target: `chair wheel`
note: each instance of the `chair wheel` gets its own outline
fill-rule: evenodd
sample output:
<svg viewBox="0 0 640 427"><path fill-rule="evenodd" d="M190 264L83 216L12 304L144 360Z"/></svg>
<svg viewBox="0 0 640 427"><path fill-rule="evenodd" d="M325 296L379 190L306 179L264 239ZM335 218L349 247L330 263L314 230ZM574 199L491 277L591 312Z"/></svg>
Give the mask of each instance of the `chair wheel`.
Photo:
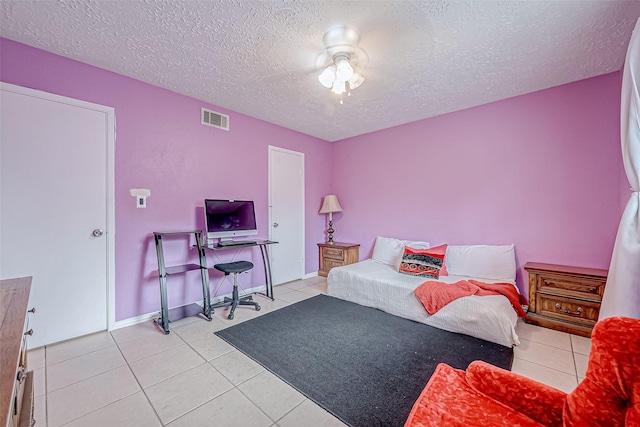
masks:
<svg viewBox="0 0 640 427"><path fill-rule="evenodd" d="M261 306L258 304L256 304L255 310L258 311L262 310L261 309Z"/></svg>
<svg viewBox="0 0 640 427"><path fill-rule="evenodd" d="M228 315L228 319L231 320L233 320L234 316L232 312L231 314Z"/></svg>

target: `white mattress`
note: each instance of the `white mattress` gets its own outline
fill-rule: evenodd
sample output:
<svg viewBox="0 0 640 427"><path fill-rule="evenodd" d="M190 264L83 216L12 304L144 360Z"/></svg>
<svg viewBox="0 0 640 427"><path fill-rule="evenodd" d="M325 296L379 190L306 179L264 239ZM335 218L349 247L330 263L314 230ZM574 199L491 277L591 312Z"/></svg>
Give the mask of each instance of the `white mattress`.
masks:
<svg viewBox="0 0 640 427"><path fill-rule="evenodd" d="M331 269L327 279L329 295L370 307L379 309L388 313L452 332L462 333L509 347L520 344L515 330L517 315L507 298L503 296L471 296L460 298L446 305L431 317L413 292L417 287L429 279L422 277L414 277L396 272L391 266L375 262L369 259L352 265ZM440 277L440 281L448 283L474 278L450 275ZM485 279L477 279L484 282L492 282Z"/></svg>

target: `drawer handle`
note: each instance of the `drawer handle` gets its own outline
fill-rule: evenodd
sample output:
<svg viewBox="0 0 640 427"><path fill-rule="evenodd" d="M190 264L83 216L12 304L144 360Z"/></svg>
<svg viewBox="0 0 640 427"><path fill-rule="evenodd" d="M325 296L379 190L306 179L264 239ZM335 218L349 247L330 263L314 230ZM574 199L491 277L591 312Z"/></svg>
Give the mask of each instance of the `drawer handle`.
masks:
<svg viewBox="0 0 640 427"><path fill-rule="evenodd" d="M574 315L581 315L583 311L583 309L582 307L578 307L577 311L573 311L566 309L562 309L560 303L556 303L555 306L555 308L564 313Z"/></svg>
<svg viewBox="0 0 640 427"><path fill-rule="evenodd" d="M24 332L24 335L27 335L32 336L33 334L33 329L29 329L28 331Z"/></svg>
<svg viewBox="0 0 640 427"><path fill-rule="evenodd" d="M34 307L29 310L27 311L30 313L35 313L36 311L35 307Z"/></svg>

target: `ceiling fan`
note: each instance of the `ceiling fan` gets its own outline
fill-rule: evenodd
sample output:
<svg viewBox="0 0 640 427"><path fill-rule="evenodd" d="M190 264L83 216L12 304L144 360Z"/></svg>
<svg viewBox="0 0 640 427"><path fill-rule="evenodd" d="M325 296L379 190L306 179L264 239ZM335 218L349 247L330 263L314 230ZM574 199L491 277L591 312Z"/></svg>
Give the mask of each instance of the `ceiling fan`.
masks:
<svg viewBox="0 0 640 427"><path fill-rule="evenodd" d="M329 30L324 36L323 41L325 51L316 56L315 67L323 70L318 76L319 82L333 93L340 96L340 103L343 103L342 95L350 96L352 90L360 86L365 81L362 72L370 61L367 53L359 46L360 36L354 29L347 27L340 27Z"/></svg>

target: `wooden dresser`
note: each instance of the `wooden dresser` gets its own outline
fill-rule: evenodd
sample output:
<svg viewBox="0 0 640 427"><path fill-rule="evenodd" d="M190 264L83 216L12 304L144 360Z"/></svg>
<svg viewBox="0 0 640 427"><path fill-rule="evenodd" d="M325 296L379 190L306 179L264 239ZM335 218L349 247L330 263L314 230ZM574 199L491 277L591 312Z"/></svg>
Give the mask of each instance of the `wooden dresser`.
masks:
<svg viewBox="0 0 640 427"><path fill-rule="evenodd" d="M343 266L355 263L359 261L359 244L335 242L334 244L324 243L318 244L319 250L319 268L318 275L320 276L327 277L330 270L334 267Z"/></svg>
<svg viewBox="0 0 640 427"><path fill-rule="evenodd" d="M33 415L33 371L28 371L26 339L33 331L28 329L27 307L31 285L31 277L12 279L0 280L0 421L2 426L13 427L26 427L34 424ZM35 312L34 308L29 312Z"/></svg>
<svg viewBox="0 0 640 427"><path fill-rule="evenodd" d="M526 263L524 267L529 276L529 310L525 322L586 337L590 337L592 329L598 319L602 298L606 283L608 271L606 270L538 263Z"/></svg>

